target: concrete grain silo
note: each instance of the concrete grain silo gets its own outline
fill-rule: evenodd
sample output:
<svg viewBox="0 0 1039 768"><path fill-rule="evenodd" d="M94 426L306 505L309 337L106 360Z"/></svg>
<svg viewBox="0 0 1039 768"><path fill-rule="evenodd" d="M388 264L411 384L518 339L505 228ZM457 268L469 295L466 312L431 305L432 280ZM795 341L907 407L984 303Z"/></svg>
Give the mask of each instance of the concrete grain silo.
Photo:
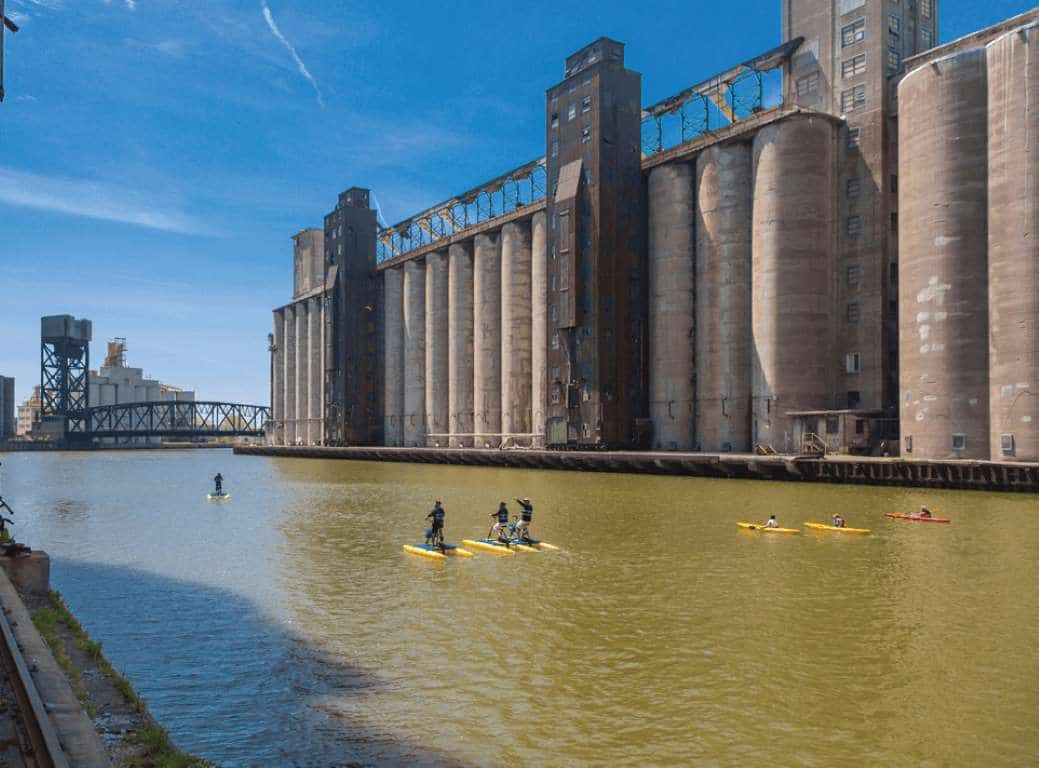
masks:
<svg viewBox="0 0 1039 768"><path fill-rule="evenodd" d="M421 447L425 445L425 337L426 317L425 294L426 286L425 263L421 260L414 259L404 263L403 292L404 376L403 381L404 398L403 445L410 447Z"/></svg>
<svg viewBox="0 0 1039 768"><path fill-rule="evenodd" d="M449 443L451 447L472 447L473 441L471 437L474 427L474 267L471 242L451 244L449 249L448 302L449 343L448 384L450 436Z"/></svg>
<svg viewBox="0 0 1039 768"><path fill-rule="evenodd" d="M429 445L446 446L449 427L449 275L448 254L446 250L428 255L426 262L425 305L425 423Z"/></svg>
<svg viewBox="0 0 1039 768"><path fill-rule="evenodd" d="M746 451L750 449L751 360L750 355L751 326L752 152L749 143L710 147L698 156L696 168L696 357L696 444L704 451Z"/></svg>
<svg viewBox="0 0 1039 768"><path fill-rule="evenodd" d="M501 420L501 242L500 234L479 234L474 239L474 280L473 284L474 330L473 362L474 380L474 427L476 447L498 447L500 442Z"/></svg>
<svg viewBox="0 0 1039 768"><path fill-rule="evenodd" d="M909 72L899 85L899 289L900 311L899 348L901 429L904 456L929 459L989 457L987 234L987 117L986 56L984 48L973 48L938 59Z"/></svg>
<svg viewBox="0 0 1039 768"><path fill-rule="evenodd" d="M693 383L694 321L694 215L693 166L685 163L671 163L654 168L649 174L648 184L649 238L648 262L649 274L649 411L653 426L652 448L670 450L690 450L693 446L694 387Z"/></svg>
<svg viewBox="0 0 1039 768"><path fill-rule="evenodd" d="M794 451L793 422L787 412L832 407L832 380L836 361L833 343L835 246L834 210L836 194L834 177L835 125L828 118L797 116L761 128L753 141L752 266L752 443L770 445L778 451Z"/></svg>
<svg viewBox="0 0 1039 768"><path fill-rule="evenodd" d="M386 446L401 446L403 442L404 387L403 284L403 270L400 266L385 270L382 274L384 286L384 441Z"/></svg>
<svg viewBox="0 0 1039 768"><path fill-rule="evenodd" d="M988 116L988 269L990 381L991 458L1039 461L1039 24L1032 24L1005 34L987 46Z"/></svg>

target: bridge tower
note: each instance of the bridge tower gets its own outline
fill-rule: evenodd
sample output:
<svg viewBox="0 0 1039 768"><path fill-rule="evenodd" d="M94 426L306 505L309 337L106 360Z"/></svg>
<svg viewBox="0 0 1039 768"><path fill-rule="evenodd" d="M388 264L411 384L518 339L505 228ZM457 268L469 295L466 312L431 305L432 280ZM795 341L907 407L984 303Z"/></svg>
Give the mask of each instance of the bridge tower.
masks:
<svg viewBox="0 0 1039 768"><path fill-rule="evenodd" d="M72 441L88 440L89 374L89 345L92 335L92 326L89 320L75 318L70 315L45 316L41 320L41 429L46 433Z"/></svg>

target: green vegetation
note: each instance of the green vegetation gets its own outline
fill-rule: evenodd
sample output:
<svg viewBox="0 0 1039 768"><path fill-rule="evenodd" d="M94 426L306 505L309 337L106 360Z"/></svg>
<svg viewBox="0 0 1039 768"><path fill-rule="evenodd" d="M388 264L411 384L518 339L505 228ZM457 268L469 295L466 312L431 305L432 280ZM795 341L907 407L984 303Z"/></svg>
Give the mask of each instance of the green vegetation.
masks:
<svg viewBox="0 0 1039 768"><path fill-rule="evenodd" d="M80 649L90 656L128 703L146 720L146 724L136 732L127 736L127 741L140 747L136 754L122 761L121 768L213 768L213 763L177 750L164 729L156 723L147 711L147 707L128 680L103 656L101 643L90 638L82 626L65 605L60 593L53 591L49 594L50 607L38 609L33 616L34 622L72 685L77 698L92 719L95 713L87 700L80 673L66 654L58 633L58 624L64 624Z"/></svg>

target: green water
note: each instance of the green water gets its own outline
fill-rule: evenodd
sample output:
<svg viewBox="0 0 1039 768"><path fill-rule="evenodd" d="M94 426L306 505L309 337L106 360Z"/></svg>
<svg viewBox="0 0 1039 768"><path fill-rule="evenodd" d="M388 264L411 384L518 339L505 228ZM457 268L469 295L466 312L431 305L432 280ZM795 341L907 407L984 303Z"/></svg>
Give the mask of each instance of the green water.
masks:
<svg viewBox="0 0 1039 768"><path fill-rule="evenodd" d="M6 495L19 504L23 532L53 552L56 580L84 621L139 685L182 745L232 765L337 765L349 762L484 765L966 765L1039 765L1039 529L1035 496L245 457L202 451L5 457ZM419 540L434 497L445 502L448 541L485 535L498 502L526 495L535 501L534 535L563 547L562 552L435 562L403 554L401 544ZM825 520L837 509L869 537L818 533L787 536L740 532L736 521L762 521L774 512L784 527ZM882 512L911 510L924 503L941 509L951 526L886 520ZM232 501L206 503L206 483L220 469ZM208 672L219 680L221 703L199 702ZM195 613L194 595L218 594ZM180 631L181 612L191 611L190 625Z"/></svg>

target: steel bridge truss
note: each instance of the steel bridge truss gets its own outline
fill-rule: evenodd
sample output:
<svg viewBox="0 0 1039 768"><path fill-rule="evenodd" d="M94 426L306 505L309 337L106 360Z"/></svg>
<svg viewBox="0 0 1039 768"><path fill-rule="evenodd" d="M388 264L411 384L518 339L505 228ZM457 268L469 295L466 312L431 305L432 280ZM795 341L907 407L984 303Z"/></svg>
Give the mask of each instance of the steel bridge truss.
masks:
<svg viewBox="0 0 1039 768"><path fill-rule="evenodd" d="M271 416L270 409L262 406L200 401L156 401L90 407L87 411L88 436L96 438L117 437L181 437L262 436Z"/></svg>
<svg viewBox="0 0 1039 768"><path fill-rule="evenodd" d="M696 139L706 134L739 122L761 111L782 105L783 101L781 67L804 41L799 37L642 110L642 150L645 158Z"/></svg>
<svg viewBox="0 0 1039 768"><path fill-rule="evenodd" d="M86 428L86 415L89 391L88 379L89 363L89 349L88 342L59 338L44 338L41 344L41 413L46 416L64 416L66 420L65 432L84 432Z"/></svg>
<svg viewBox="0 0 1039 768"><path fill-rule="evenodd" d="M378 232L377 249L377 261L381 263L459 233L471 227L509 213L544 198L546 186L546 163L544 156L512 170L494 179L392 226L383 228Z"/></svg>

